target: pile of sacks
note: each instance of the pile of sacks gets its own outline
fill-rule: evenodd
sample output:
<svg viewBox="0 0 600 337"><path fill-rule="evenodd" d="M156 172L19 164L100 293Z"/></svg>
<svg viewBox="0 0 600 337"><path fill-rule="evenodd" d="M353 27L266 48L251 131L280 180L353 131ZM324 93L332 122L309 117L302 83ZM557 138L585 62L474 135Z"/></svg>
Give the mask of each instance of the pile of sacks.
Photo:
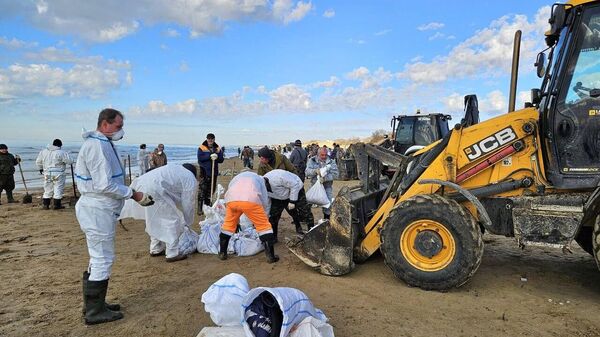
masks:
<svg viewBox="0 0 600 337"><path fill-rule="evenodd" d="M224 200L219 198L224 191L222 186L218 184L216 202L211 206L203 205L203 212L206 219L200 222L200 233L197 242L197 252L207 254L219 254L219 236L225 216L225 205ZM251 256L261 252L264 248L252 223L244 214L240 219L240 231L236 233L231 237L228 248L228 254L236 254L239 256Z"/></svg>
<svg viewBox="0 0 600 337"><path fill-rule="evenodd" d="M209 313L212 320L219 328L204 328L198 336L207 337L216 336L239 337L245 336L250 337L277 336L282 337L334 337L333 328L327 322L327 318L321 310L317 309L303 292L297 289L281 287L275 288L259 287L250 289L247 280L241 274L231 273L220 279L212 285L202 295L201 300L205 306L205 311Z"/></svg>

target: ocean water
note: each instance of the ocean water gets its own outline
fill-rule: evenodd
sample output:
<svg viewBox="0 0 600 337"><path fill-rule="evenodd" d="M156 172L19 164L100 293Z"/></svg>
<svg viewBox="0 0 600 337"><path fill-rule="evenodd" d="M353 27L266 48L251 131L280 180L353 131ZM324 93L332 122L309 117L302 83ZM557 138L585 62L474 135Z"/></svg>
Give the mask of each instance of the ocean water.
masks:
<svg viewBox="0 0 600 337"><path fill-rule="evenodd" d="M16 155L18 154L22 159L21 165L25 179L28 188L35 188L43 186L43 176L39 174L39 170L35 162L38 155L48 144L3 141L9 148L9 153ZM197 150L198 146L186 145L169 146L165 144L165 152L167 156L168 163L175 163L180 164L197 162ZM115 142L116 147L118 152L121 157L121 163L129 157L131 161L131 172L133 176L139 175L139 171L137 163L137 154L139 150L139 145L118 144L120 142ZM64 142L62 149L68 151L73 161L76 161L78 152L83 142L75 143L68 143ZM238 145L225 146L225 158L238 157ZM23 190L24 187L18 166L17 165L15 176L16 190ZM70 168L67 168L67 185L69 185L72 181ZM151 151L155 148L157 144L147 144L147 151ZM128 166L126 170L128 174Z"/></svg>

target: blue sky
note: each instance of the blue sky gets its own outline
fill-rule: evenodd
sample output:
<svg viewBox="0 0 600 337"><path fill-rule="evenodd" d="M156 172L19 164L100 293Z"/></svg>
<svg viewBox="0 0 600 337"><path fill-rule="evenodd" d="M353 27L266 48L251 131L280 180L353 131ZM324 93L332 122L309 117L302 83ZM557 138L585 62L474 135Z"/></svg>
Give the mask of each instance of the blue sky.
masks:
<svg viewBox="0 0 600 337"><path fill-rule="evenodd" d="M387 129L392 115L416 111L450 113L460 119L463 95L478 94L483 119L506 112L512 40L516 28L523 31L518 107L527 99L530 89L539 83L533 72L534 55L543 48L543 33L547 26L550 1L421 1L417 3L401 1L184 0L162 1L49 1L0 1L0 142L31 140L44 142L56 138L77 142L82 127L93 130L99 110L111 106L126 114L124 143L199 144L208 132L216 133L218 143L239 145L284 143L299 138L305 140L365 137L377 129Z"/></svg>

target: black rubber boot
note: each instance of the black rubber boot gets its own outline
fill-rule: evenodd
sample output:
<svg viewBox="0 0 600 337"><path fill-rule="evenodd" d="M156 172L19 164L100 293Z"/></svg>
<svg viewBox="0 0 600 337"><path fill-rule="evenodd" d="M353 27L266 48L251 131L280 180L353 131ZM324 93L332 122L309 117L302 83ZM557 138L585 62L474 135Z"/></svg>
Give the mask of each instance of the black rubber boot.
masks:
<svg viewBox="0 0 600 337"><path fill-rule="evenodd" d="M51 199L49 198L43 198L42 200L43 204L42 208L45 210L49 210L50 203Z"/></svg>
<svg viewBox="0 0 600 337"><path fill-rule="evenodd" d="M324 214L324 218L325 220L329 220L330 218L330 214Z"/></svg>
<svg viewBox="0 0 600 337"><path fill-rule="evenodd" d="M219 238L220 248L218 256L220 260L226 260L227 258L227 250L231 236L224 233L220 233Z"/></svg>
<svg viewBox="0 0 600 337"><path fill-rule="evenodd" d="M87 287L87 283L89 278L89 273L86 271L83 272L82 282L82 286L84 297L83 296L84 301L83 304L82 313L84 316L86 312L85 301L85 295ZM106 306L109 310L115 311L119 311L121 308L119 304L109 304L105 302ZM104 296L105 298L105 293Z"/></svg>
<svg viewBox="0 0 600 337"><path fill-rule="evenodd" d="M107 308L105 301L105 298L108 286L108 279L101 281L92 281L88 280L87 283L84 294L84 301L86 313L85 314L85 324L90 325L114 321L123 318L123 314L119 311L113 311Z"/></svg>
<svg viewBox="0 0 600 337"><path fill-rule="evenodd" d="M54 203L53 208L55 210L63 209L65 208L61 203L61 199L54 199Z"/></svg>
<svg viewBox="0 0 600 337"><path fill-rule="evenodd" d="M296 223L295 226L297 235L298 234L303 235L305 234L300 223Z"/></svg>
<svg viewBox="0 0 600 337"><path fill-rule="evenodd" d="M9 203L15 203L16 201L14 200L12 191L6 191L8 202Z"/></svg>
<svg viewBox="0 0 600 337"><path fill-rule="evenodd" d="M279 261L279 257L274 253L274 238L273 234L266 234L260 236L260 239L263 243L268 264L269 263L274 263L278 261Z"/></svg>

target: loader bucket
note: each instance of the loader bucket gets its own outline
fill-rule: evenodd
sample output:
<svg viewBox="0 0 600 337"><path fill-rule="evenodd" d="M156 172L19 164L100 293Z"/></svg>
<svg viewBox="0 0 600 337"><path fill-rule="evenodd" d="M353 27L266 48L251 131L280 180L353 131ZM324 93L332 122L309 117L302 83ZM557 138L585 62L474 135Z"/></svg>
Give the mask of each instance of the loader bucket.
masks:
<svg viewBox="0 0 600 337"><path fill-rule="evenodd" d="M354 269L353 254L353 249L354 245L352 223L352 207L350 201L341 193L335 199L331 207L331 215L330 220L327 220L314 227L302 237L293 239L287 243L288 249L305 263L310 266L317 269L321 273L326 275L337 276L346 274Z"/></svg>

